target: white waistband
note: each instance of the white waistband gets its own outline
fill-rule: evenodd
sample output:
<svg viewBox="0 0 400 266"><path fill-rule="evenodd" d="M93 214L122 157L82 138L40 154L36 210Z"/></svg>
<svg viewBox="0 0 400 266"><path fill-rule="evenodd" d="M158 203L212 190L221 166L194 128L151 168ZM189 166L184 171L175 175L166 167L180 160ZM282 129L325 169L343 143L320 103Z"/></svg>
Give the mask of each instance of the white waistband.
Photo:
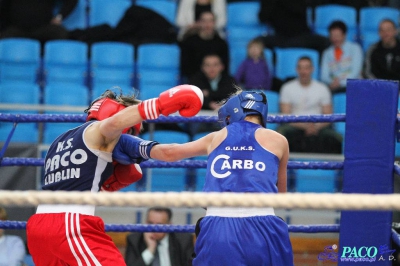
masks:
<svg viewBox="0 0 400 266"><path fill-rule="evenodd" d="M46 204L42 204L40 205L39 205L36 212L37 214L42 213L67 213L65 212L74 213L78 213L87 215L91 215L93 216L95 212L95 206L93 205L66 205L62 204L54 205Z"/></svg>
<svg viewBox="0 0 400 266"><path fill-rule="evenodd" d="M243 217L260 216L275 215L274 210L273 208L245 208L223 207L208 207L207 209L206 216L210 216L229 217Z"/></svg>

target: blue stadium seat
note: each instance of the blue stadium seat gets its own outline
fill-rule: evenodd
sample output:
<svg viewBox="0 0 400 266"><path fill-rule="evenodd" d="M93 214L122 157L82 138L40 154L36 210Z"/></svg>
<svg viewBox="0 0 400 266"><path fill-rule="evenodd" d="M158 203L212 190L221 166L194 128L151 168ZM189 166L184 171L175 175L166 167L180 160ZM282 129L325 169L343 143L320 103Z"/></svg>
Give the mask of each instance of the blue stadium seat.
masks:
<svg viewBox="0 0 400 266"><path fill-rule="evenodd" d="M275 76L280 79L284 80L288 78L295 77L297 76L296 69L298 59L303 56L307 56L311 58L314 66L314 72L312 76L314 79L318 79L319 75L319 55L318 51L312 49L302 48L275 48L275 54L276 58L275 67Z"/></svg>
<svg viewBox="0 0 400 266"><path fill-rule="evenodd" d="M333 95L332 103L333 107L333 113L336 114L345 114L346 112L346 94L344 93L338 93ZM337 122L333 124L335 130L340 133L344 138L345 134L345 122Z"/></svg>
<svg viewBox="0 0 400 266"><path fill-rule="evenodd" d="M132 0L116 0L112 1L106 0L90 0L89 3L89 11L90 9L89 18L89 26L96 26L102 24L108 24L112 27L115 27L122 18L125 12L132 4Z"/></svg>
<svg viewBox="0 0 400 266"><path fill-rule="evenodd" d="M227 34L226 39L228 44L231 49L233 48L242 49L246 50L247 45L250 41L251 40L257 37L258 37L265 32L265 28L256 26L229 26L226 30Z"/></svg>
<svg viewBox="0 0 400 266"><path fill-rule="evenodd" d="M54 105L58 107L81 107L82 111L46 111L46 113L51 114L83 114L84 109L89 105L89 95L87 87L80 85L75 84L73 85L61 83L55 83L44 88L44 104L49 105ZM81 122L68 122L64 123L47 123L44 125L43 138L43 143L48 144L52 143L60 134L70 129L78 126L82 124Z"/></svg>
<svg viewBox="0 0 400 266"><path fill-rule="evenodd" d="M365 7L360 9L359 14L359 20L360 37L363 44L364 42L371 43L371 40L379 40L379 26L380 22L384 19L389 19L393 21L398 28L399 24L400 12L398 9L389 7ZM364 46L368 47L366 43Z"/></svg>
<svg viewBox="0 0 400 266"><path fill-rule="evenodd" d="M314 10L315 11L314 28L315 32L321 35L325 36L329 36L328 26L335 20L339 20L345 23L348 29L347 34L347 39L349 40L356 41L358 36L357 27L357 11L354 7L342 5L330 4L328 5L324 5L316 6Z"/></svg>
<svg viewBox="0 0 400 266"><path fill-rule="evenodd" d="M0 82L13 81L23 81L33 83L37 81L39 71L40 63L40 42L36 40L23 38L9 38L1 40L1 44L2 48L0 58L1 58L0 65Z"/></svg>
<svg viewBox="0 0 400 266"><path fill-rule="evenodd" d="M151 179L150 176L146 175L147 180L151 185L151 191L163 191L161 192L170 191L184 191L186 188L186 168L151 168ZM189 141L189 135L185 133L176 131L168 130L158 130L153 133L153 139L161 143L183 143ZM147 132L140 136L144 139L150 139L150 134L151 133Z"/></svg>
<svg viewBox="0 0 400 266"><path fill-rule="evenodd" d="M372 45L380 40L380 38L379 34L375 33L364 32L362 36L361 42L364 53L366 53L370 47Z"/></svg>
<svg viewBox="0 0 400 266"><path fill-rule="evenodd" d="M84 29L87 27L88 21L87 6L88 8L87 1L88 0L78 0L77 6L75 8L70 15L65 18L62 23L63 25L67 30Z"/></svg>
<svg viewBox="0 0 400 266"><path fill-rule="evenodd" d="M24 262L26 266L35 266L35 265L34 263L31 255L27 254L25 257Z"/></svg>
<svg viewBox="0 0 400 266"><path fill-rule="evenodd" d="M315 193L333 193L337 192L337 186L336 188L337 180L337 176L338 174L336 170L312 169L295 169L296 185L296 192L302 193L303 192L310 193L314 192Z"/></svg>
<svg viewBox="0 0 400 266"><path fill-rule="evenodd" d="M82 85L87 83L86 81L88 69L88 47L86 43L78 41L68 40L55 40L46 42L44 56L44 71L46 79L46 84L50 84L54 82L62 82Z"/></svg>
<svg viewBox="0 0 400 266"><path fill-rule="evenodd" d="M117 86L112 83L108 82L104 82L104 83L93 86L91 91L90 100L92 101L97 98L107 90L111 90L116 92L118 94L123 93L121 94L127 95L131 95L136 93L134 88L131 86Z"/></svg>
<svg viewBox="0 0 400 266"><path fill-rule="evenodd" d="M143 44L138 47L136 63L136 83L139 90L146 89L147 86L162 85L168 88L177 85L179 82L180 50L177 44Z"/></svg>
<svg viewBox="0 0 400 266"><path fill-rule="evenodd" d="M246 2L244 1L240 2L236 2L228 3L227 8L227 27L235 26L246 27L250 28L251 27L258 27L262 25L258 19L258 14L260 7L259 1L250 1Z"/></svg>
<svg viewBox="0 0 400 266"><path fill-rule="evenodd" d="M134 69L134 47L129 44L117 42L99 42L93 44L91 48L91 59L90 59L92 83L94 87L98 85L107 86L111 85L114 86L128 87L132 85Z"/></svg>
<svg viewBox="0 0 400 266"><path fill-rule="evenodd" d="M38 85L30 83L22 82L9 82L0 84L0 102L3 104L17 104L21 105L21 109L13 110L0 110L0 113L27 114L36 114L36 111L30 111L23 108L22 105L29 105L27 104L35 105L39 104L40 94L40 89ZM36 123L18 123L18 124L11 140L14 142L37 143L39 135L38 132L38 127ZM6 140L13 126L13 123L7 122L0 122L0 143Z"/></svg>
<svg viewBox="0 0 400 266"><path fill-rule="evenodd" d="M159 94L163 92L168 89L170 88L163 85L148 85L150 86L146 86L140 90L139 96L138 98L142 100L144 100L159 97Z"/></svg>
<svg viewBox="0 0 400 266"><path fill-rule="evenodd" d="M266 94L268 103L268 114L270 115L274 115L279 114L280 110L279 99L279 93L274 91L268 91L264 90L266 91L262 91ZM278 126L278 124L276 123L267 123L267 128L269 129L276 130Z"/></svg>
<svg viewBox="0 0 400 266"><path fill-rule="evenodd" d="M136 5L138 5L152 10L158 13L168 20L172 25L175 25L175 20L177 9L177 2L175 1L155 0L136 0Z"/></svg>

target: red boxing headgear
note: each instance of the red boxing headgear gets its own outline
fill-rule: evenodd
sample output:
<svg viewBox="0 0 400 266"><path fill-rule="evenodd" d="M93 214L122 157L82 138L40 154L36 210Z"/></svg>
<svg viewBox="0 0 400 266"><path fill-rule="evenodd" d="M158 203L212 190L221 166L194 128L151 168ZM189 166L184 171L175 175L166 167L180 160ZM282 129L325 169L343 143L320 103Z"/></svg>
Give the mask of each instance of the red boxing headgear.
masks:
<svg viewBox="0 0 400 266"><path fill-rule="evenodd" d="M88 114L86 121L94 120L98 120L100 121L112 116L122 110L126 108L127 107L123 105L112 99L105 97L94 101L87 112ZM141 125L140 123L132 127L134 131L135 135L138 135L140 131ZM126 128L121 132L124 134L128 132L128 131L132 128Z"/></svg>

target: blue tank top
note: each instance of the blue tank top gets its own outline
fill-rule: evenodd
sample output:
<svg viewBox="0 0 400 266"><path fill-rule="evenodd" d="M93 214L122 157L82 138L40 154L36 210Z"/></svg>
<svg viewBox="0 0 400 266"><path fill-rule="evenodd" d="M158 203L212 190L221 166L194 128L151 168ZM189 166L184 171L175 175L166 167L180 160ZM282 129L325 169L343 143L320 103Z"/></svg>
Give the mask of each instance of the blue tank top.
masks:
<svg viewBox="0 0 400 266"><path fill-rule="evenodd" d="M91 121L72 129L59 136L51 145L46 155L44 168L45 172L42 182L42 190L86 191L98 192L103 183L112 173L112 157L111 153L107 153L95 150L90 150L83 141L83 134L87 127L95 121Z"/></svg>
<svg viewBox="0 0 400 266"><path fill-rule="evenodd" d="M255 131L262 126L249 122L243 120L231 124L226 127L228 133L226 139L208 155L206 180L203 191L208 192L265 192L278 193L277 185L279 162L278 157L261 146L255 139Z"/></svg>

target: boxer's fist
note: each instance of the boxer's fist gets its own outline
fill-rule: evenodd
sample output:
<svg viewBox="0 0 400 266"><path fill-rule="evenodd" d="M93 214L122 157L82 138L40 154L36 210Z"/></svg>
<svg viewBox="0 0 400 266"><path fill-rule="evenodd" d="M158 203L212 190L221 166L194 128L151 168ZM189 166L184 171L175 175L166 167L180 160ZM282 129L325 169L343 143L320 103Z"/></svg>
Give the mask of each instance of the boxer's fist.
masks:
<svg viewBox="0 0 400 266"><path fill-rule="evenodd" d="M135 182L136 182L142 178L142 172L140 166L137 164L124 165L114 161L113 164L114 168L113 173L103 184L101 188L102 191L116 191L121 189Z"/></svg>
<svg viewBox="0 0 400 266"><path fill-rule="evenodd" d="M201 109L203 102L203 94L201 90L197 87L192 85L179 85L168 90L160 94L159 98L155 98L143 101L138 105L139 113L143 119L154 119L158 118L160 114L167 116L178 111L182 116L186 117L190 117L196 115Z"/></svg>
<svg viewBox="0 0 400 266"><path fill-rule="evenodd" d="M158 145L158 142L152 141L147 141L132 135L122 134L118 142L114 148L112 155L113 160L126 165L130 164L139 163L150 158L150 151L154 145Z"/></svg>

